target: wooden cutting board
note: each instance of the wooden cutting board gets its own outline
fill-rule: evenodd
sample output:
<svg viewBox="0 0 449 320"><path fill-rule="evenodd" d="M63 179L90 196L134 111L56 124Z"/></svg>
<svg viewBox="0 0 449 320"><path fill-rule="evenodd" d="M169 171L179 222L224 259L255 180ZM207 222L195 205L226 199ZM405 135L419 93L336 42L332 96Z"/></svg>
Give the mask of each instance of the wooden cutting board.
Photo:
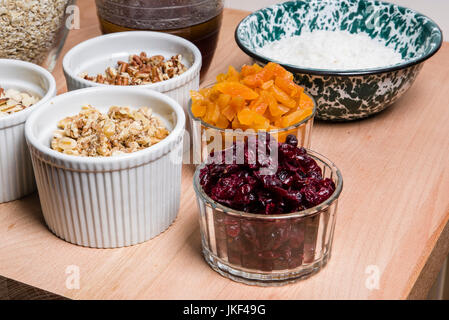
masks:
<svg viewBox="0 0 449 320"><path fill-rule="evenodd" d="M33 195L22 200L0 205L0 295L18 297L50 297L54 294L76 299L345 299L386 299L425 298L449 250L449 72L449 45L445 43L439 53L426 64L416 83L406 95L390 109L374 117L361 121L337 124L316 122L312 137L312 148L333 160L343 173L344 189L339 206L332 257L327 267L317 275L307 280L283 287L269 288L252 287L230 281L213 272L202 259L196 200L192 186L192 167L184 166L181 209L176 221L165 233L146 243L128 248L100 250L75 246L58 239L45 226L37 196ZM218 48L212 65L204 83L212 83L217 74L226 70L229 64L238 67L251 61L235 44L233 36L236 25L248 13L226 9ZM93 1L79 0L82 17L81 29L71 31L63 52L84 40L100 34ZM80 289L66 287L66 281L73 270L73 265L80 268ZM59 93L66 91L60 60L54 74L57 80Z"/></svg>

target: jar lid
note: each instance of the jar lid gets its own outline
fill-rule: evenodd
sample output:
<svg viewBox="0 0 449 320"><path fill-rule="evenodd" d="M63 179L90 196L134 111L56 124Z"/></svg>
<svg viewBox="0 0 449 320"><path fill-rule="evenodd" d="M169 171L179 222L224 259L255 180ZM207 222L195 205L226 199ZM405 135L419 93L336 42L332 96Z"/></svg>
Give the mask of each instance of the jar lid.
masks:
<svg viewBox="0 0 449 320"><path fill-rule="evenodd" d="M107 21L124 27L145 30L170 30L183 28L199 24L210 20L220 14L224 5L223 0L96 0L98 15L103 19Z"/></svg>

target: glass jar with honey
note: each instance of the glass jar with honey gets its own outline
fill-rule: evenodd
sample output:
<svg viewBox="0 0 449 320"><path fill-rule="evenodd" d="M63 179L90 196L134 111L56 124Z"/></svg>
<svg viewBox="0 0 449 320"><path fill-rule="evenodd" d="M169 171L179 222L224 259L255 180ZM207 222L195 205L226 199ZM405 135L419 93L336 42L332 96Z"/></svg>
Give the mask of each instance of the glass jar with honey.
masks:
<svg viewBox="0 0 449 320"><path fill-rule="evenodd" d="M216 48L222 20L222 15L224 4L224 0L96 0L97 10L103 33L108 33L137 30L144 30L164 32L176 35L191 41L200 49L203 57L203 66L201 72L202 79L209 67Z"/></svg>

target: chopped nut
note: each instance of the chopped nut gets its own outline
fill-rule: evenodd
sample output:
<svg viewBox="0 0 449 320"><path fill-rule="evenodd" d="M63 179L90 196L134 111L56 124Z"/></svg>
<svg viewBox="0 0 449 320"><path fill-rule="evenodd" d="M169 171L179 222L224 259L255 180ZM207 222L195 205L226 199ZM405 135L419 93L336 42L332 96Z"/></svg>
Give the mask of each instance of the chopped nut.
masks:
<svg viewBox="0 0 449 320"><path fill-rule="evenodd" d="M187 71L186 66L181 62L183 57L179 54L166 61L164 57L160 55L149 57L144 51L139 55L130 55L128 63L118 60L116 68L112 67L107 68L104 75L100 74L96 76L90 76L85 72L80 74L79 76L84 79L90 81L112 85L119 85L123 86L132 85L142 85L149 84L171 79Z"/></svg>
<svg viewBox="0 0 449 320"><path fill-rule="evenodd" d="M20 92L14 89L10 89L6 91L2 88L0 88L0 118L23 110L29 107L39 101L39 97L26 93Z"/></svg>
<svg viewBox="0 0 449 320"><path fill-rule="evenodd" d="M115 78L117 75L117 70L115 68L110 67L106 70L107 76L108 74L111 78Z"/></svg>
<svg viewBox="0 0 449 320"><path fill-rule="evenodd" d="M138 64L136 65L142 66L143 64L142 60L136 55L135 55L131 58Z"/></svg>
<svg viewBox="0 0 449 320"><path fill-rule="evenodd" d="M120 67L120 73L125 73L128 68L129 64L128 63L119 61L118 63Z"/></svg>
<svg viewBox="0 0 449 320"><path fill-rule="evenodd" d="M152 114L152 110L147 107L142 107L137 110L133 110L127 107L120 107L114 106L110 108L107 114L102 114L96 109L90 106L85 106L79 114L71 117L68 117L58 122L58 126L59 130L55 131L54 136L51 142L51 148L55 150L66 154L89 157L96 157L103 156L108 157L133 152L147 148L159 142L168 136L169 132L165 127L161 120Z"/></svg>
<svg viewBox="0 0 449 320"><path fill-rule="evenodd" d="M103 75L99 74L98 76L97 74L96 81L98 83L104 83L105 81L105 79Z"/></svg>

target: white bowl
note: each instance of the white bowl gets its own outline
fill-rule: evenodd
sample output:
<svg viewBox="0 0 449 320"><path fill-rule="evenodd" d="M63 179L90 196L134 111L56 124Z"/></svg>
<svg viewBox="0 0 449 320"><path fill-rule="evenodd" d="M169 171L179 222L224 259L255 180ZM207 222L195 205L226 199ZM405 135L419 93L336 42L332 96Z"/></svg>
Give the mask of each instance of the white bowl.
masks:
<svg viewBox="0 0 449 320"><path fill-rule="evenodd" d="M95 83L84 79L79 76L84 71L91 75L103 74L108 67L115 67L118 60L127 61L130 55L145 52L149 55L163 55L166 59L180 53L183 57L182 62L189 68L186 72L172 79L152 84L129 87L151 89L166 94L176 100L186 111L190 97L189 90L199 90L200 71L202 64L202 57L198 48L192 43L180 37L159 32L141 31L131 31L104 35L84 41L73 48L66 54L63 60L63 67L68 89L70 91L88 87L109 87L113 85ZM188 130L191 125L187 124Z"/></svg>
<svg viewBox="0 0 449 320"><path fill-rule="evenodd" d="M7 89L13 89L38 95L42 98L39 102L28 108L22 111L0 118L0 203L16 200L29 194L35 191L36 187L32 167L31 161L25 139L24 130L25 122L31 113L56 95L56 84L52 75L46 70L34 64L16 60L0 59L0 87Z"/></svg>
<svg viewBox="0 0 449 320"><path fill-rule="evenodd" d="M56 97L37 110L27 121L25 131L33 162L40 199L45 220L51 231L64 240L79 245L100 248L113 248L133 245L151 239L167 229L175 219L179 208L181 180L183 137L185 122L185 115L180 105L172 99L160 93L149 90L131 88L109 87L107 88L89 88L70 92ZM66 155L50 149L50 142L58 121L68 116L78 114L82 106L88 104L105 113L111 106L149 107L164 121L171 133L163 140L157 144L141 151L114 157L99 157L95 158Z"/></svg>

